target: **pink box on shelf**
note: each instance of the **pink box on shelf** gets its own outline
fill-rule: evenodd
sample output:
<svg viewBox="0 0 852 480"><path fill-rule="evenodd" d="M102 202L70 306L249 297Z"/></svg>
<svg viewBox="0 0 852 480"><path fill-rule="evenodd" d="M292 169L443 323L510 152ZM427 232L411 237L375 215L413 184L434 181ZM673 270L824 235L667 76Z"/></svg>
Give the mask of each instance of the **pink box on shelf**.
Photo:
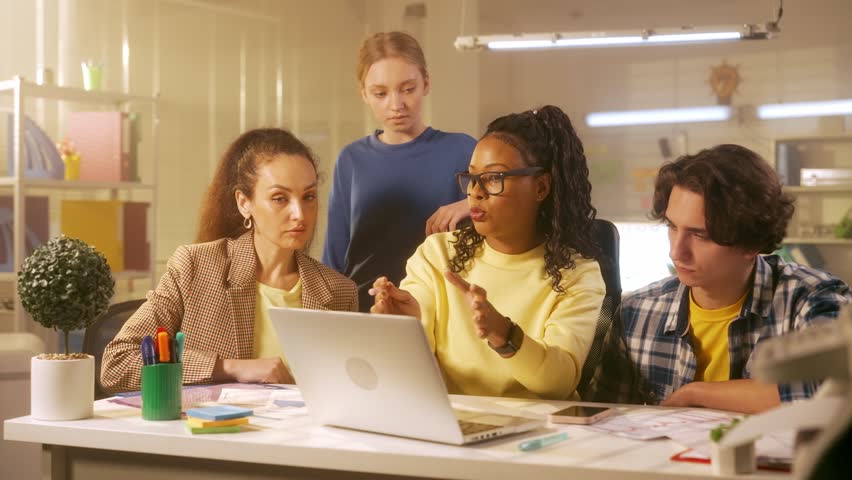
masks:
<svg viewBox="0 0 852 480"><path fill-rule="evenodd" d="M80 180L109 182L134 181L131 171L130 138L130 123L129 116L126 112L106 111L104 112L71 112L69 116L67 138L74 143L81 158L80 163Z"/></svg>

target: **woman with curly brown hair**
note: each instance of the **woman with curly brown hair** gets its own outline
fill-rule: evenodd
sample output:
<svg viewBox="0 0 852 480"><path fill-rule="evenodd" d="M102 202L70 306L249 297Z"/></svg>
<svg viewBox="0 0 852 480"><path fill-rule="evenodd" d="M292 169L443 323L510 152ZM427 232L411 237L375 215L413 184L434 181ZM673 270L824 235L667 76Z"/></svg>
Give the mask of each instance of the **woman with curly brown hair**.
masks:
<svg viewBox="0 0 852 480"><path fill-rule="evenodd" d="M372 312L413 315L421 320L451 393L476 395L560 399L576 397L575 391L593 336L605 288L596 258L601 254L593 238L592 227L596 211L591 204L591 189L583 147L568 117L558 107L547 106L540 109L504 116L492 122L476 146L468 171L457 175L461 189L468 197L472 224L453 232L430 235L407 262L407 275L397 288L386 278L378 278L370 292L376 297Z"/></svg>
<svg viewBox="0 0 852 480"><path fill-rule="evenodd" d="M139 350L142 337L155 334L157 327L165 327L172 338L178 330L185 333L186 341L183 359L183 383L231 382L294 383L269 318L268 309L273 306L282 307L358 311L357 289L353 282L303 253L315 228L318 211L318 181L315 157L307 146L288 131L272 128L247 131L234 140L220 160L202 205L197 243L179 247L169 261L167 269L156 288L148 294L147 300L129 320L104 352L101 380L104 389L115 392L139 389L142 361Z"/></svg>

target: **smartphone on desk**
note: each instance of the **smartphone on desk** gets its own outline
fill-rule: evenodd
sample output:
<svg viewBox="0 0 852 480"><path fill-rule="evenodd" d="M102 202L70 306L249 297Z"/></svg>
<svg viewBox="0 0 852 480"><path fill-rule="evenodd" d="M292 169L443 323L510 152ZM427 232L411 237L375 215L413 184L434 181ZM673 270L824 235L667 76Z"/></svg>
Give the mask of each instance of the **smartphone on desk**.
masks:
<svg viewBox="0 0 852 480"><path fill-rule="evenodd" d="M553 413L548 416L551 423L583 424L584 425L592 424L602 419L615 413L615 409L604 407L578 406L572 406Z"/></svg>

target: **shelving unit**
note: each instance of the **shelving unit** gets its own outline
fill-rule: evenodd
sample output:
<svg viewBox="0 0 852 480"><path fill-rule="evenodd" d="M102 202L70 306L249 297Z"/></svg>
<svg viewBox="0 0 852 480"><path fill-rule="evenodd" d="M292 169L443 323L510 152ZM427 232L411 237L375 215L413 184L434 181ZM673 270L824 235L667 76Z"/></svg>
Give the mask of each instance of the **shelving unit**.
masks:
<svg viewBox="0 0 852 480"><path fill-rule="evenodd" d="M20 77L0 82L0 97L12 95L12 129L11 150L14 173L9 176L0 176L0 191L12 189L14 229L13 236L13 272L0 273L0 281L15 281L25 256L25 221L26 216L24 199L27 195L37 191L63 194L67 192L102 191L112 199L118 199L119 195L131 196L134 192L146 192L150 199L148 228L150 265L148 271L125 271L112 274L116 281L143 279L155 280L157 191L155 183L131 182L103 182L34 178L24 177L24 117L29 101L37 99L112 107L115 110L129 112L134 108L149 108L151 113L150 153L146 159L138 158L139 165L150 161L150 182L157 182L158 94L151 97L104 91L89 91L77 88L51 85L40 85L29 82ZM14 309L14 331L26 331L26 315L21 306L19 297L15 294Z"/></svg>
<svg viewBox="0 0 852 480"><path fill-rule="evenodd" d="M827 185L823 186L785 186L784 191L793 194L810 194L808 193L819 194L836 193L841 194L845 193L852 194L852 185Z"/></svg>
<svg viewBox="0 0 852 480"><path fill-rule="evenodd" d="M824 268L848 282L852 280L852 238L836 238L825 232L820 236L813 231L839 222L852 205L852 184L837 183L824 185L789 185L784 187L784 191L796 197L796 211L788 229L789 236L783 240L785 245L813 245L826 262ZM775 162L779 175L789 183L799 183L801 176L801 169L825 169L852 170L852 136L821 136L819 137L803 137L783 138L775 140ZM830 179L839 182L840 178Z"/></svg>
<svg viewBox="0 0 852 480"><path fill-rule="evenodd" d="M847 245L852 246L852 239L836 238L821 238L799 237L788 237L784 239L784 244L827 245Z"/></svg>

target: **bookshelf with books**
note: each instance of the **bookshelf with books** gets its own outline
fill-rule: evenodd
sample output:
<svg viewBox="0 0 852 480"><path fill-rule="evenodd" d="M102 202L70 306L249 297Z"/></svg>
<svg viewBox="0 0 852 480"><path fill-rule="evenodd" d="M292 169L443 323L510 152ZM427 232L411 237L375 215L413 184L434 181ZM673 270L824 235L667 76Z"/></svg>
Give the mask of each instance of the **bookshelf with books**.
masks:
<svg viewBox="0 0 852 480"><path fill-rule="evenodd" d="M788 228L788 235L783 244L791 253L795 261L828 271L852 284L852 135L846 136L823 136L784 138L775 140L775 166L784 186L784 190L796 199L796 211Z"/></svg>
<svg viewBox="0 0 852 480"><path fill-rule="evenodd" d="M0 149L6 161L0 160L0 290L4 295L0 304L0 331L28 331L31 326L14 291L17 274L24 259L32 250L49 238L61 234L78 237L92 244L106 255L116 281L116 302L124 298L140 297L154 284L156 243L158 98L105 91L89 91L78 88L36 84L15 76L12 80L0 81L0 116L8 125L0 131L0 138L7 143ZM64 139L73 141L78 155L76 165L61 160L56 143ZM35 111L43 113L46 105L54 105L57 120L53 129L43 128Z"/></svg>

